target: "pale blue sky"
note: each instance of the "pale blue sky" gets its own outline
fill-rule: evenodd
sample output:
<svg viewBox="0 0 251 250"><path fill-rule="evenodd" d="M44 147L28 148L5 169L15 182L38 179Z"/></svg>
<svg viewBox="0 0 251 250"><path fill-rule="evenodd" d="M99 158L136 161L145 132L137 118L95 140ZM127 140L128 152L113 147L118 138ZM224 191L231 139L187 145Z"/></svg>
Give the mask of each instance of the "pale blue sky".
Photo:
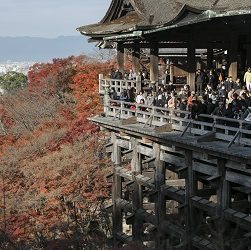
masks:
<svg viewBox="0 0 251 250"><path fill-rule="evenodd" d="M100 21L105 14L112 0L0 0L0 36L26 36L49 37L56 37L62 35L80 35L76 30L77 27Z"/></svg>

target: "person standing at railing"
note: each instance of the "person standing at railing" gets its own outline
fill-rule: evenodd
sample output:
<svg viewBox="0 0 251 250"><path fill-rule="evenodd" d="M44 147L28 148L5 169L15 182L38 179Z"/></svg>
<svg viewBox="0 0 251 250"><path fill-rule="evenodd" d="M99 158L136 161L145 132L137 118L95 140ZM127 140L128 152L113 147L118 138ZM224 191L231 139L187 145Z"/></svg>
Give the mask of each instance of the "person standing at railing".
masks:
<svg viewBox="0 0 251 250"><path fill-rule="evenodd" d="M123 90L120 95L120 100L123 101L128 101L128 96L127 89L123 89Z"/></svg>
<svg viewBox="0 0 251 250"><path fill-rule="evenodd" d="M136 94L136 89L133 87L129 87L129 89L127 91L128 101L131 102L135 102Z"/></svg>
<svg viewBox="0 0 251 250"><path fill-rule="evenodd" d="M128 80L136 80L136 72L135 74L131 68L129 71L128 78Z"/></svg>
<svg viewBox="0 0 251 250"><path fill-rule="evenodd" d="M251 91L251 69L250 66L244 76L244 82L246 83L246 87L248 91Z"/></svg>
<svg viewBox="0 0 251 250"><path fill-rule="evenodd" d="M136 97L136 103L139 103L137 104L141 103L141 100L144 99L143 92L141 90L138 95ZM144 101L145 101L146 100L144 100Z"/></svg>
<svg viewBox="0 0 251 250"><path fill-rule="evenodd" d="M242 84L240 78L237 78L235 82L234 81L234 86L232 87L236 90L238 90L242 89Z"/></svg>
<svg viewBox="0 0 251 250"><path fill-rule="evenodd" d="M120 69L117 69L114 74L113 76L114 78L112 79L122 79L123 78L123 74L118 70Z"/></svg>
<svg viewBox="0 0 251 250"><path fill-rule="evenodd" d="M146 99L146 105L149 106L155 106L156 104L156 93L152 91L151 91L149 92L148 93Z"/></svg>
<svg viewBox="0 0 251 250"><path fill-rule="evenodd" d="M203 93L203 88L205 83L205 79L204 72L201 72L200 68L199 70L197 70L195 79L196 85L196 90L198 95L201 96Z"/></svg>
<svg viewBox="0 0 251 250"><path fill-rule="evenodd" d="M110 98L114 100L117 100L118 98L117 93L114 87L113 87L109 90L109 94L108 92Z"/></svg>
<svg viewBox="0 0 251 250"><path fill-rule="evenodd" d="M174 93L175 92L171 92L171 97L168 101L167 103L167 107L172 109L176 109L177 105L177 99Z"/></svg>

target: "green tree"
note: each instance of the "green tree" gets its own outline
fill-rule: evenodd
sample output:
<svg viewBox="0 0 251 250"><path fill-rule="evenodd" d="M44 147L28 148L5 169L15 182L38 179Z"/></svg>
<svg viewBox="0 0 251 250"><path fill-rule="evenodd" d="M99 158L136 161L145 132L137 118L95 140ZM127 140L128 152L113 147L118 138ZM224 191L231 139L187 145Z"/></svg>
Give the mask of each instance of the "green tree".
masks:
<svg viewBox="0 0 251 250"><path fill-rule="evenodd" d="M26 86L27 82L27 76L22 73L17 72L13 71L11 71L1 76L0 77L0 87L4 90L9 92L17 89Z"/></svg>

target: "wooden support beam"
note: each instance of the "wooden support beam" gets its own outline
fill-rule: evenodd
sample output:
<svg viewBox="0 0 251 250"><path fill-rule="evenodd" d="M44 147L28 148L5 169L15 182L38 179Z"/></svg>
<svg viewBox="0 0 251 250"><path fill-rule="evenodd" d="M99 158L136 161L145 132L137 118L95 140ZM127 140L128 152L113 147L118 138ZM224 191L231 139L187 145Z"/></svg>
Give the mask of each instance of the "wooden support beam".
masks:
<svg viewBox="0 0 251 250"><path fill-rule="evenodd" d="M251 177L247 175L242 174L228 170L226 172L226 181L227 181L239 184L245 187L251 188Z"/></svg>
<svg viewBox="0 0 251 250"><path fill-rule="evenodd" d="M195 77L196 65L195 52L195 48L191 45L193 44L189 44L188 49L187 55L188 71L188 79L187 81L189 85L191 90L194 91L195 91Z"/></svg>
<svg viewBox="0 0 251 250"><path fill-rule="evenodd" d="M207 48L207 67L208 69L212 69L213 65L213 49L211 48Z"/></svg>
<svg viewBox="0 0 251 250"><path fill-rule="evenodd" d="M151 162L155 160L156 158L157 157L152 157L147 159L143 161L142 160L142 164L150 163Z"/></svg>
<svg viewBox="0 0 251 250"><path fill-rule="evenodd" d="M231 238L231 231L229 231L229 224L224 221L224 210L228 208L229 208L231 200L230 185L230 184L225 178L226 173L226 169L225 165L226 163L225 159L218 159L218 163L217 166L218 174L216 175L220 176L219 180L219 184L217 190L217 203L216 216L220 217L219 218L217 222L217 236L218 248L216 249L222 250L226 250L230 248L229 242Z"/></svg>
<svg viewBox="0 0 251 250"><path fill-rule="evenodd" d="M135 74L136 73L138 76L140 72L140 48L138 44L134 44L132 51L132 68Z"/></svg>
<svg viewBox="0 0 251 250"><path fill-rule="evenodd" d="M158 75L159 71L158 73L158 65L159 61L158 54L158 47L153 45L150 49L150 81L152 82L156 82L157 84L159 76Z"/></svg>
<svg viewBox="0 0 251 250"><path fill-rule="evenodd" d="M112 193L113 211L112 221L113 227L113 236L115 236L117 232L118 233L122 233L123 229L122 222L122 212L121 208L117 205L117 200L122 198L122 178L116 173L116 169L121 163L121 149L118 145L116 134L113 132L111 135L111 140L113 144L112 163L113 161L113 180ZM114 237L114 247L115 249L119 247L119 243L116 239L116 237Z"/></svg>
<svg viewBox="0 0 251 250"><path fill-rule="evenodd" d="M117 43L117 62L119 71L123 74L124 72L124 49L123 44L119 43Z"/></svg>
<svg viewBox="0 0 251 250"><path fill-rule="evenodd" d="M195 212L192 206L192 202L191 200L192 196L196 194L197 188L197 181L195 177L195 174L193 170L193 158L192 151L186 149L185 154L185 165L187 166L188 170L188 174L186 179L185 194L186 218L185 220L186 238L187 247L185 248L188 250L192 250L193 248L192 239L195 232L197 222Z"/></svg>
<svg viewBox="0 0 251 250"><path fill-rule="evenodd" d="M133 152L133 149L128 149L130 150L126 150L121 152L123 156L124 155L129 154Z"/></svg>
<svg viewBox="0 0 251 250"><path fill-rule="evenodd" d="M209 197L216 194L216 189L214 188L206 188L204 189L200 189L197 191L197 195L201 197L206 197L210 198Z"/></svg>
<svg viewBox="0 0 251 250"><path fill-rule="evenodd" d="M166 185L174 187L185 187L185 179L179 179L175 180L166 180Z"/></svg>
<svg viewBox="0 0 251 250"><path fill-rule="evenodd" d="M167 123L163 125L155 128L155 132L160 133L168 132L172 132L173 131L172 124L171 123Z"/></svg>
<svg viewBox="0 0 251 250"><path fill-rule="evenodd" d="M164 162L161 159L161 152L160 145L156 143L153 144L153 148L155 159L154 163L155 169L155 185L157 193L155 203L155 210L157 225L160 225L163 220L165 219L166 215L166 202L165 197L161 191L161 186L165 184L165 179L166 171ZM155 241L155 245L156 249L162 250L166 249L165 241L161 241L161 230L160 232L158 228L157 233L156 239Z"/></svg>
<svg viewBox="0 0 251 250"><path fill-rule="evenodd" d="M205 134L198 137L196 141L199 143L205 142L209 142L217 140L216 139L216 132L209 132Z"/></svg>
<svg viewBox="0 0 251 250"><path fill-rule="evenodd" d="M131 138L131 148L133 149L131 165L132 177L133 182L134 180L134 188L132 196L132 204L133 212L135 212L143 207L143 205L142 186L137 182L136 176L141 175L142 171L142 167L141 160L142 162L141 156L142 155L137 152L138 140L135 138ZM142 242L143 232L143 223L140 219L135 217L135 218L132 225L132 231L133 241L138 241Z"/></svg>
<svg viewBox="0 0 251 250"><path fill-rule="evenodd" d="M138 123L137 118L135 115L134 117L130 117L126 119L124 119L121 121L121 125L125 125L136 124Z"/></svg>

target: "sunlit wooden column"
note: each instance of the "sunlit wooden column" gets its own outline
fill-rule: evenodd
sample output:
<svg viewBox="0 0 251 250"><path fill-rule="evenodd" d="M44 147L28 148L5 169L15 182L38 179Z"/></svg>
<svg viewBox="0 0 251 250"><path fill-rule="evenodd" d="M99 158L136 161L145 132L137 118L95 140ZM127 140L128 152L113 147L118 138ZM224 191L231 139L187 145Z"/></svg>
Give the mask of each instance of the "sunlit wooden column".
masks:
<svg viewBox="0 0 251 250"><path fill-rule="evenodd" d="M237 78L238 68L238 59L237 61L238 55L238 42L236 38L232 38L231 44L228 50L228 54L229 66L228 75L233 77L234 82Z"/></svg>
<svg viewBox="0 0 251 250"><path fill-rule="evenodd" d="M158 82L158 73L159 75L158 68L159 60L158 53L159 55L158 51L159 52L158 46L154 44L150 49L150 81L153 82Z"/></svg>
<svg viewBox="0 0 251 250"><path fill-rule="evenodd" d="M118 143L116 135L113 131L111 135L111 140L113 144L112 162L113 164L113 182L112 191L113 211L112 221L113 225L113 231L114 247L116 250L119 246L119 244L116 239L116 234L122 233L123 229L122 220L122 210L118 203L118 200L122 198L122 177L117 174L117 168L121 166L121 149L118 145Z"/></svg>
<svg viewBox="0 0 251 250"><path fill-rule="evenodd" d="M160 144L154 142L153 146L155 161L154 160L155 172L155 186L157 193L155 200L155 207L156 221L159 229L161 224L165 219L166 215L166 202L164 194L161 191L161 186L165 184L165 177L166 171L164 162L160 160L160 155L161 151ZM158 230L157 235L155 242L155 249L163 250L166 249L166 245L164 240L162 240L162 232Z"/></svg>
<svg viewBox="0 0 251 250"><path fill-rule="evenodd" d="M138 140L135 138L131 138L131 149L133 149L131 165L131 170L133 175L134 181L134 188L132 196L132 205L133 211L136 215L138 209L142 209L143 205L142 188L142 186L137 183L135 176L142 173L142 163L141 154L139 154L137 149L138 145ZM135 215L134 220L132 226L132 231L133 241L142 241L143 233L143 221L136 216Z"/></svg>
<svg viewBox="0 0 251 250"><path fill-rule="evenodd" d="M122 43L117 43L117 60L118 68L120 72L124 73L124 57L125 59L124 52L124 48Z"/></svg>
<svg viewBox="0 0 251 250"><path fill-rule="evenodd" d="M132 68L134 72L135 73L137 74L135 75L139 75L140 69L140 48L138 44L134 44L133 48L132 49Z"/></svg>
<svg viewBox="0 0 251 250"><path fill-rule="evenodd" d="M187 82L190 87L190 89L194 91L195 89L195 79L196 63L195 52L195 48L191 45L189 45L187 49L187 63L188 63L187 67L188 71L188 75Z"/></svg>

